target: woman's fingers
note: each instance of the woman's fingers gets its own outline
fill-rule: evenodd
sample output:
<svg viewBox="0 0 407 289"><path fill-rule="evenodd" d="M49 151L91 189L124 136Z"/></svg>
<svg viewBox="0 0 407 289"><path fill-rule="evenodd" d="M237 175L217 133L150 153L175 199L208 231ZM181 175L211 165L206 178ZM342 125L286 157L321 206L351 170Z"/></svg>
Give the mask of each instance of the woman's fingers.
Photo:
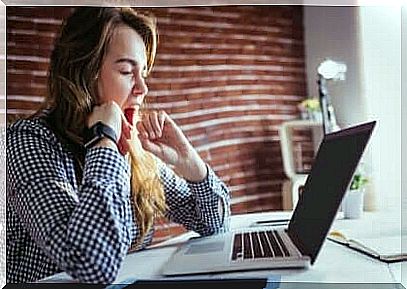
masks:
<svg viewBox="0 0 407 289"><path fill-rule="evenodd" d="M126 155L130 148L129 147L128 139L129 141L131 138L132 125L128 122L125 115L123 113L122 115L122 121L121 126L122 124L121 133L121 134L117 143L117 146L119 151L122 155Z"/></svg>
<svg viewBox="0 0 407 289"><path fill-rule="evenodd" d="M178 155L176 151L176 150L164 143L154 141L147 138L140 138L140 142L144 150L145 150L151 153L160 159L164 162L168 164L174 164L176 163L178 159Z"/></svg>
<svg viewBox="0 0 407 289"><path fill-rule="evenodd" d="M129 146L128 139L122 134L117 144L117 145L119 151L122 155L126 155L130 148Z"/></svg>
<svg viewBox="0 0 407 289"><path fill-rule="evenodd" d="M142 120L141 121L144 127L144 129L147 133L149 138L151 139L155 139L156 138L154 130L150 121L150 119L149 114L147 114L142 116Z"/></svg>
<svg viewBox="0 0 407 289"><path fill-rule="evenodd" d="M167 114L166 116L166 113L162 110L161 109L158 113L158 121L161 132L160 138L161 136L162 138L162 133L164 129L164 126Z"/></svg>
<svg viewBox="0 0 407 289"><path fill-rule="evenodd" d="M139 133L139 137L142 147L159 158L167 164L176 165L180 163L184 159L188 162L187 158L194 154L190 152L194 149L192 147L181 130L171 118L163 111L156 112L152 112L145 114L142 118L136 125Z"/></svg>
<svg viewBox="0 0 407 289"><path fill-rule="evenodd" d="M131 135L132 127L130 124L130 123L127 122L126 118L122 118L122 135L123 135L125 139L131 139Z"/></svg>
<svg viewBox="0 0 407 289"><path fill-rule="evenodd" d="M161 138L163 135L163 129L165 121L165 116L166 115L161 112L153 111L143 115L141 119L137 124L136 126L140 135L146 138L152 139L152 140Z"/></svg>
<svg viewBox="0 0 407 289"><path fill-rule="evenodd" d="M140 142L143 148L147 151L154 154L155 155L157 154L158 148L157 144L155 144L150 140L147 138L142 137L141 139L140 137Z"/></svg>
<svg viewBox="0 0 407 289"><path fill-rule="evenodd" d="M114 101L110 101L94 107L91 113L89 114L87 122L87 127L91 127L99 121L112 128L116 133L119 137L121 135L122 125L121 119L123 114L120 107Z"/></svg>
<svg viewBox="0 0 407 289"><path fill-rule="evenodd" d="M154 132L156 138L161 138L162 136L162 130L158 117L159 115L157 111L153 111L153 112L149 114L149 120L151 127Z"/></svg>
<svg viewBox="0 0 407 289"><path fill-rule="evenodd" d="M149 138L149 135L142 122L140 121L136 123L136 128L139 136L146 139Z"/></svg>

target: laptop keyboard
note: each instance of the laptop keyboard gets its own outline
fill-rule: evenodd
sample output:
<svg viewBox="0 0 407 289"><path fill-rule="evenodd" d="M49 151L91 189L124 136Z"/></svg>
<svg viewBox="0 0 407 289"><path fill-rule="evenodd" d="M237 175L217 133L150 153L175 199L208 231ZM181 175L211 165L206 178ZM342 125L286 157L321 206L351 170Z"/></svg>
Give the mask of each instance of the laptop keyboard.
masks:
<svg viewBox="0 0 407 289"><path fill-rule="evenodd" d="M277 257L285 257L290 256L289 252L281 237L276 230L271 230L267 231L260 231L240 233L235 234L233 244L232 261L246 259L270 258Z"/></svg>

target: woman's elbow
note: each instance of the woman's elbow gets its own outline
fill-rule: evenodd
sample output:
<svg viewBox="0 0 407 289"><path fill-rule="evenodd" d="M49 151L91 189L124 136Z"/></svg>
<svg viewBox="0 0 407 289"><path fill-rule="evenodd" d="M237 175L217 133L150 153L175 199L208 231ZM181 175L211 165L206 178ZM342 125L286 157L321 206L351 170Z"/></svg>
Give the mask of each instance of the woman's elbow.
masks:
<svg viewBox="0 0 407 289"><path fill-rule="evenodd" d="M106 284L110 284L115 281L127 251L121 249L119 254L119 252L108 254L105 252L84 252L74 255L66 256L68 261L63 268L73 279L82 283Z"/></svg>
<svg viewBox="0 0 407 289"><path fill-rule="evenodd" d="M77 268L73 270L69 270L69 273L73 279L81 283L102 284L112 284L116 279L118 274L118 270L119 266L116 265L111 267L105 266L106 265L101 266L97 266L89 264L88 266L81 266L81 268Z"/></svg>

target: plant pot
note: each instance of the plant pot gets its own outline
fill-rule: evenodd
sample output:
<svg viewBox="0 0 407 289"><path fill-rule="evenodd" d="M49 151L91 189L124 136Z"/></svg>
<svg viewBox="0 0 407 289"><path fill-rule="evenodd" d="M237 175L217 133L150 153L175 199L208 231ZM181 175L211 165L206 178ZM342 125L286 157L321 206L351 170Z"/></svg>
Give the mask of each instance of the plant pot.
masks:
<svg viewBox="0 0 407 289"><path fill-rule="evenodd" d="M358 190L348 190L345 195L342 202L342 208L344 216L344 218L349 219L357 219L361 217L363 212L364 189L360 189Z"/></svg>
<svg viewBox="0 0 407 289"><path fill-rule="evenodd" d="M310 114L310 118L312 121L321 122L322 122L322 113L319 111L313 111L308 114Z"/></svg>

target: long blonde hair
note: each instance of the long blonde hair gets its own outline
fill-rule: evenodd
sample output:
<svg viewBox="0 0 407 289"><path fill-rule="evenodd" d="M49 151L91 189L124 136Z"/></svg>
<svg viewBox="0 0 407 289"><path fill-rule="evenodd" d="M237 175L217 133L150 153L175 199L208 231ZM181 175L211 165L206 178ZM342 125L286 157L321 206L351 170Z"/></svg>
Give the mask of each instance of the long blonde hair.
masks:
<svg viewBox="0 0 407 289"><path fill-rule="evenodd" d="M97 101L96 78L101 68L102 63L115 29L119 25L124 24L134 29L142 38L146 48L148 72L152 69L155 57L158 38L156 27L155 18L149 15L139 13L130 8L82 7L76 9L64 23L59 36L56 40L54 49L51 55L48 79L48 94L43 105L35 115L42 114L47 110L47 116L53 120L49 122L57 135L69 146L77 158L79 173L81 179L84 159L83 137L87 118ZM134 138L130 143L129 159L131 170L131 200L134 218L139 230L137 244L141 243L145 236L152 226L155 216L164 214L166 207L163 186L159 179L157 165L152 155L136 145Z"/></svg>

